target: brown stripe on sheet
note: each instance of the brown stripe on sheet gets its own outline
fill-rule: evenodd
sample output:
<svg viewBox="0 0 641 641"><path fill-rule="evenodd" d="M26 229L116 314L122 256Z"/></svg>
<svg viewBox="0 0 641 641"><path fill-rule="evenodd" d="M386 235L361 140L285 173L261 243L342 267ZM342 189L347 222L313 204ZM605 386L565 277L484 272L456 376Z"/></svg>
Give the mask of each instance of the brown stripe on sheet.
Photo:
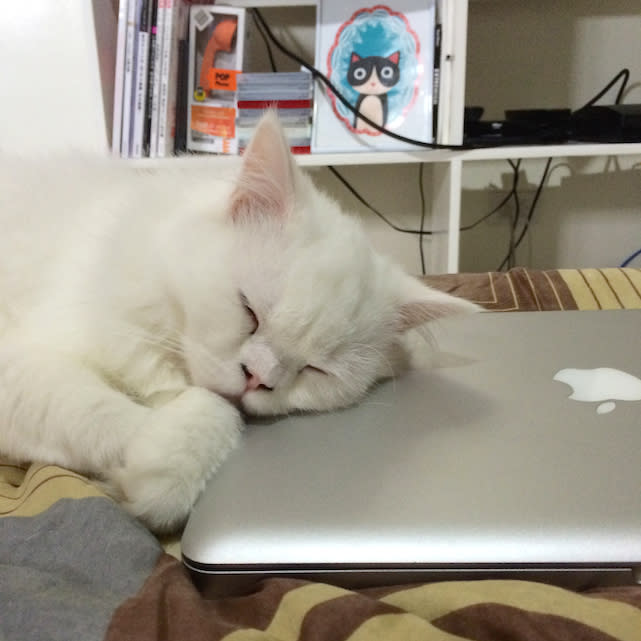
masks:
<svg viewBox="0 0 641 641"><path fill-rule="evenodd" d="M308 613L312 608L329 601L333 602L343 596L351 593L347 590L327 584L310 582L286 593L282 599L266 632L270 638L281 639L298 639L305 619Z"/></svg>
<svg viewBox="0 0 641 641"><path fill-rule="evenodd" d="M457 610L432 622L438 627L448 633L462 636L475 641L533 641L566 641L570 640L593 641L615 641L622 638L612 636L598 629L575 620L557 615L531 612L500 604L484 603ZM641 630L636 630L635 636L625 638L640 639ZM635 632L630 629L630 634Z"/></svg>
<svg viewBox="0 0 641 641"><path fill-rule="evenodd" d="M475 581L453 581L420 585L386 595L384 601L429 620L434 621L455 611L478 605L492 603L540 614L551 614L564 618L571 618L593 627L597 627L614 637L632 641L641 641L641 611L626 604L592 598L558 587L541 583L513 580L479 580ZM639 632L632 635L628 634L631 629Z"/></svg>
<svg viewBox="0 0 641 641"><path fill-rule="evenodd" d="M344 641L471 641L470 637L449 634L440 629L429 622L410 614L404 613L378 615L367 620ZM335 641L332 637L318 636L313 641Z"/></svg>
<svg viewBox="0 0 641 641"><path fill-rule="evenodd" d="M317 605L310 609L305 618L301 627L300 641L316 641L319 637L319 630L323 631L323 638L334 641L342 641L347 639L366 621L373 617L385 614L397 614L403 612L397 608L359 593L352 593Z"/></svg>
<svg viewBox="0 0 641 641"><path fill-rule="evenodd" d="M474 274L449 274L423 277L424 282L435 288L472 301L491 311L525 311L578 309L579 307L567 280L556 270L530 270L519 266L507 272L494 272ZM578 270L570 270L575 278L580 278L582 287L587 287ZM591 302L596 300L590 295Z"/></svg>
<svg viewBox="0 0 641 641"><path fill-rule="evenodd" d="M615 601L627 604L641 610L641 592L637 585L628 585L624 586L616 586L605 589L601 588L596 588L583 593L585 596ZM641 638L641 629L640 631L640 640Z"/></svg>
<svg viewBox="0 0 641 641"><path fill-rule="evenodd" d="M518 303L512 285L504 273L482 273L452 274L426 276L422 278L426 284L439 290L474 302L489 310L508 311L518 309Z"/></svg>
<svg viewBox="0 0 641 641"><path fill-rule="evenodd" d="M128 639L139 641L201 641L218 641L236 633L242 634L246 631L263 631L270 625L284 597L288 592L298 589L304 582L284 579L263 581L250 595L225 599L205 599L195 587L182 563L167 554L162 554L151 574L138 594L124 602L115 612L108 629L105 641L122 641Z"/></svg>
<svg viewBox="0 0 641 641"><path fill-rule="evenodd" d="M578 309L577 304L573 296L564 279L562 278L557 270L548 270L543 272L551 287L557 300L560 310L574 310Z"/></svg>

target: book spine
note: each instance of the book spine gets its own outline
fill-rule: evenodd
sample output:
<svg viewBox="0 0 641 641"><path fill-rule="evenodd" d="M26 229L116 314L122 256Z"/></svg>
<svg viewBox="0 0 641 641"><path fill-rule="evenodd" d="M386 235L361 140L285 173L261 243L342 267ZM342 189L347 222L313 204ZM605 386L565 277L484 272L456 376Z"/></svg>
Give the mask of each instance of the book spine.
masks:
<svg viewBox="0 0 641 641"><path fill-rule="evenodd" d="M163 31L163 45L160 78L160 97L158 123L158 157L165 157L170 155L173 150L174 122L172 122L172 115L175 121L176 71L177 49L176 35L177 31L177 18L178 0L166 0L166 10Z"/></svg>
<svg viewBox="0 0 641 641"><path fill-rule="evenodd" d="M188 90L188 84L187 79L189 71L188 68L188 38L180 38L178 45L178 72L177 85L176 108L176 120L175 129L174 152L177 155L186 152L187 148Z"/></svg>
<svg viewBox="0 0 641 641"><path fill-rule="evenodd" d="M139 0L129 0L127 10L126 50L125 59L122 130L121 143L121 156L126 158L129 157L130 151L132 116L134 71L135 65L135 24L136 10Z"/></svg>
<svg viewBox="0 0 641 641"><path fill-rule="evenodd" d="M143 158L143 137L145 126L145 119L147 100L148 72L150 26L151 13L150 8L150 0L143 0L139 19L136 73L134 108L134 115L132 149L133 158Z"/></svg>
<svg viewBox="0 0 641 641"><path fill-rule="evenodd" d="M438 115L440 96L439 94L440 90L441 59L442 51L441 45L442 31L442 26L440 22L435 25L434 40L434 51L433 74L433 107L432 111L433 125L433 139L436 140L438 136Z"/></svg>
<svg viewBox="0 0 641 641"><path fill-rule="evenodd" d="M150 157L158 157L158 130L160 99L160 81L163 40L164 24L167 0L157 0L156 25L153 78L152 95L152 108L150 130Z"/></svg>
<svg viewBox="0 0 641 641"><path fill-rule="evenodd" d="M112 139L112 152L115 156L120 154L121 145L123 113L124 81L127 25L127 0L121 0L119 6L116 57L114 76L114 95L113 116Z"/></svg>
<svg viewBox="0 0 641 641"><path fill-rule="evenodd" d="M158 4L157 0L150 0L150 18L149 43L148 66L146 71L147 75L147 89L143 136L143 156L150 157L153 98L153 83L155 66L156 36L157 14Z"/></svg>

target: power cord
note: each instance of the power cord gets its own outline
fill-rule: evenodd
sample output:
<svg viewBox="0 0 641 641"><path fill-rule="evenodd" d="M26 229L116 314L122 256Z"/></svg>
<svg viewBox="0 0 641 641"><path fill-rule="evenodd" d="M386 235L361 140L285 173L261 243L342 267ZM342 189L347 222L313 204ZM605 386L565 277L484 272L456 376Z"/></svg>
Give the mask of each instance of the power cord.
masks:
<svg viewBox="0 0 641 641"><path fill-rule="evenodd" d="M426 203L423 184L423 171L425 163L420 163L419 175L421 200L421 223L419 229L414 229L401 227L393 222L370 203L357 191L349 181L332 166L327 166L327 168L344 186L357 200L378 217L386 224L395 231L418 236L421 255L421 266L423 273L426 273L425 259L424 255L422 242L424 236L440 235L449 233L449 230L425 230L424 225L426 213ZM470 224L459 227L459 231L464 232L472 230L503 209L511 199L515 198L515 185L513 180L512 188L494 208Z"/></svg>
<svg viewBox="0 0 641 641"><path fill-rule="evenodd" d="M309 71L315 79L325 85L349 111L380 132L394 139L428 149L466 150L474 147L466 145L445 145L417 140L403 136L378 125L353 106L320 71L283 45L274 35L258 9L254 8L250 10L258 30L265 44L272 69L276 71L276 67L270 45L270 41L284 54ZM548 158L542 177L527 215L525 223L517 239L515 238L520 218L520 199L517 191L521 160L509 162L514 172L513 184L511 190L499 205L470 225L459 228L461 232L472 229L486 220L505 206L510 199L514 199L515 209L510 231L510 243L509 250L498 269L510 268L515 265L515 253L527 233L543 188L548 176L552 158ZM419 164L419 187L421 202L421 215L419 230L404 229L394 224L370 204L332 167L327 167L358 200L396 231L418 235L422 273L426 272L423 242L423 236L428 235L447 233L446 229L425 231L426 206L423 181L423 163ZM621 84L614 103L619 104L624 94L630 75L629 69L623 67L602 90L574 113L577 113L595 104L621 79ZM641 253L640 250L626 260L626 264Z"/></svg>
<svg viewBox="0 0 641 641"><path fill-rule="evenodd" d="M422 274L426 276L426 265L423 242L423 238L425 234L425 224L427 204L425 194L423 172L425 163L419 163L418 178L421 216L419 229L420 233L418 237L421 268Z"/></svg>
<svg viewBox="0 0 641 641"><path fill-rule="evenodd" d="M264 30L262 25L259 21L257 16L257 12L252 12L252 17L255 25L265 45L266 50L272 72L276 72L277 68L269 40Z"/></svg>
<svg viewBox="0 0 641 641"><path fill-rule="evenodd" d="M255 19L261 26L265 34L269 39L273 45L277 47L281 52L309 71L315 79L325 85L346 108L353 114L378 131L398 141L410 144L427 149L460 150L472 149L472 147L465 145L447 145L422 141L410 138L394 132L376 123L362 113L349 102L325 75L312 65L286 47L274 36L259 10L255 8L251 10Z"/></svg>
<svg viewBox="0 0 641 641"><path fill-rule="evenodd" d="M584 105L575 111L575 113L592 106L599 100L622 78L622 82L615 100L615 104L619 104L622 99L630 77L630 72L628 68L622 68L602 90Z"/></svg>
<svg viewBox="0 0 641 641"><path fill-rule="evenodd" d="M515 256L516 249L520 246L529 228L531 222L539 199L545 183L548 177L552 159L551 157L546 160L545 168L531 204L523 227L518 237L515 242L511 238L510 249L505 257L499 266L497 271L501 271L507 266L508 269L514 266ZM512 233L516 233L513 227Z"/></svg>
<svg viewBox="0 0 641 641"><path fill-rule="evenodd" d="M641 249L640 249L635 252L629 256L621 263L620 267L623 268L628 266L636 257L641 256Z"/></svg>

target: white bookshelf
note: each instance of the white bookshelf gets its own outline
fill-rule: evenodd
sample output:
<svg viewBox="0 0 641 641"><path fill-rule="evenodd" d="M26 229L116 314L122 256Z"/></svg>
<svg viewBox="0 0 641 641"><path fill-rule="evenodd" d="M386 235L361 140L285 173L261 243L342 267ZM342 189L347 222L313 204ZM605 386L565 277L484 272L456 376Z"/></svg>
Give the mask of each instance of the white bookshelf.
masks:
<svg viewBox="0 0 641 641"><path fill-rule="evenodd" d="M575 144L481 148L469 150L421 150L405 152L384 152L304 155L297 156L298 165L309 168L333 166L414 163L432 163L431 208L431 228L446 229L447 233L431 236L429 243L429 270L434 273L458 271L460 238L459 234L464 167L468 164L506 159L565 158L641 155L641 143L635 144ZM437 0L443 20L441 69L442 73L439 113L440 118L437 142L456 145L462 143L463 129L463 115L466 92L466 73L469 11L471 2L475 11L490 12L502 6L518 4L517 0ZM264 8L271 7L306 6L313 12L316 0L228 0L227 4L238 6ZM226 162L226 158L211 158L211 163ZM157 162L159 167L175 160ZM469 30L475 29L475 25L470 23ZM611 0L616 9L617 1Z"/></svg>
<svg viewBox="0 0 641 641"><path fill-rule="evenodd" d="M5 86L4 116L0 129L3 149L59 149L65 145L75 149L106 149L110 143L113 94L113 70L115 55L117 0L67 0L63 3L52 3L48 0L32 0L28 13L17 7L10 9L0 25L0 38L13 55L0 60L0 70ZM429 239L430 272L457 272L459 264L459 227L464 168L503 159L559 157L582 158L617 156L641 156L641 143L635 144L577 144L486 148L482 149L311 155L296 157L299 164L310 169L330 165L389 165L425 162L431 165L431 228L448 230ZM445 15L442 49L443 84L441 93L439 142L456 145L462 141L463 112L466 96L467 51L471 42L475 43L477 62L479 22L490 21L493 29L517 29L519 19L551 19L558 3L544 0L542 10L515 0L438 0ZM591 29L592 17L603 19L604 10L636 20L632 0L604 0L600 3L582 0L581 29ZM307 16L313 16L315 0L229 0L230 4L248 7L306 7ZM599 57L588 64L601 66L601 76L616 73L621 59L631 57L632 83L639 83L641 68L635 49L620 55L613 67ZM42 56L30 44L45 33L48 51L56 51L58 74L42 76ZM162 168L169 163L181 163L180 158L158 161L137 161L134 166ZM72 26L63 31L45 28L51 24ZM228 159L220 157L206 159L214 166ZM553 82L554 73L552 69L542 81ZM474 75L469 86L478 87L478 78ZM563 47L567 44L553 39L556 46ZM600 88L591 81L590 86L596 91ZM512 89L507 82L503 88L508 92ZM495 51L497 57L510 52Z"/></svg>

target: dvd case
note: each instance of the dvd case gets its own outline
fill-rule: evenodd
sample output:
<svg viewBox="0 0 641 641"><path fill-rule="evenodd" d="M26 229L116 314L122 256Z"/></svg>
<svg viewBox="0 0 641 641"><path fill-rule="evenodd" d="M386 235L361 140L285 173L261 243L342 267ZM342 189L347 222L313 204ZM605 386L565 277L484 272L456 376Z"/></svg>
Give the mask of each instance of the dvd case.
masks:
<svg viewBox="0 0 641 641"><path fill-rule="evenodd" d="M315 94L312 152L317 153L418 149L415 145L397 140L381 132L379 127L409 138L430 142L434 139L432 126L435 13L435 0L400 0L391 6L380 4L365 6L356 0L324 0L317 5L316 67L327 76L344 100L323 85Z"/></svg>

